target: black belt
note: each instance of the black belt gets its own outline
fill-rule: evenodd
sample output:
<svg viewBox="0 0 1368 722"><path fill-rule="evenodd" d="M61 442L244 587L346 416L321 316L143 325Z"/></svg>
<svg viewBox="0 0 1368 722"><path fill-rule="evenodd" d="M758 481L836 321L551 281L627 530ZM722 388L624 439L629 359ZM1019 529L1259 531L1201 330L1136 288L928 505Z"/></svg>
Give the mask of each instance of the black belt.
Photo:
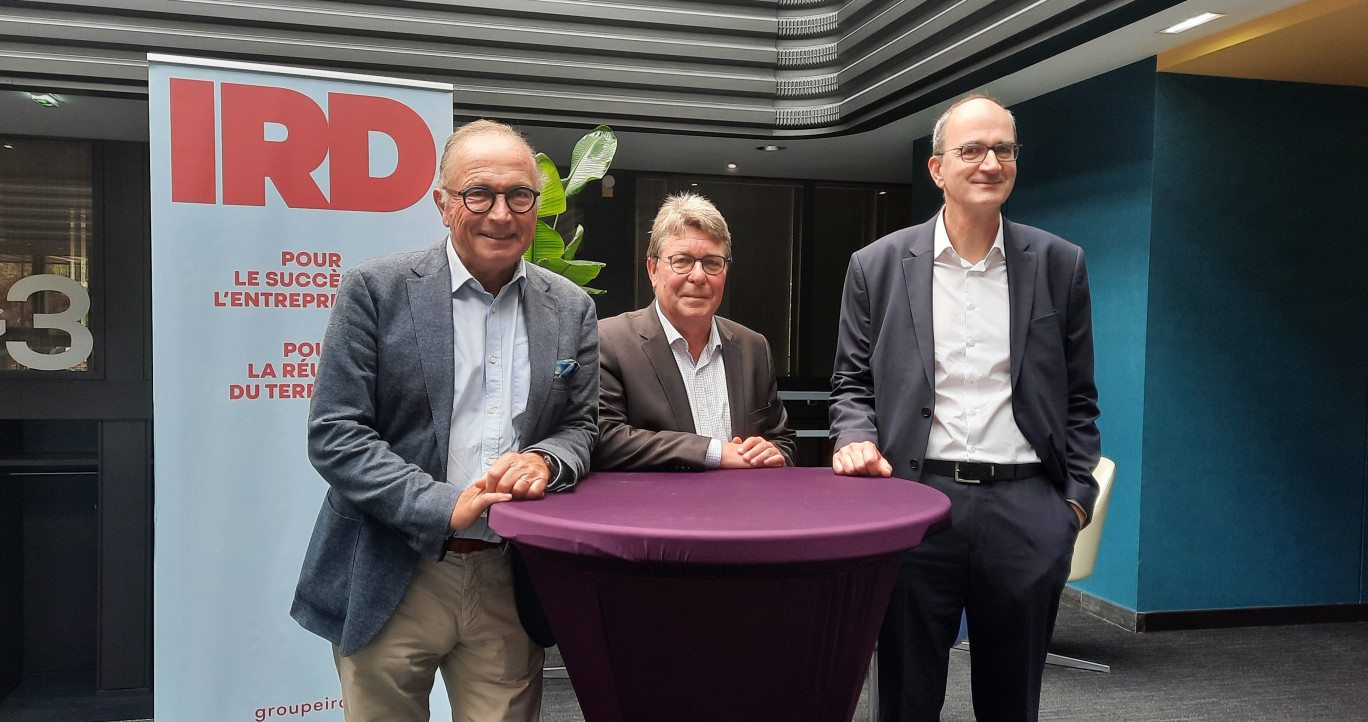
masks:
<svg viewBox="0 0 1368 722"><path fill-rule="evenodd" d="M476 552L499 548L503 546L503 542L493 542L482 540L459 538L451 538L447 540L446 549L449 552L461 554Z"/></svg>
<svg viewBox="0 0 1368 722"><path fill-rule="evenodd" d="M1011 464L996 464L961 461L957 462L940 460L926 459L922 465L923 472L949 477L961 482L976 483L983 481L1005 481L1038 476L1043 473L1043 466L1039 463Z"/></svg>

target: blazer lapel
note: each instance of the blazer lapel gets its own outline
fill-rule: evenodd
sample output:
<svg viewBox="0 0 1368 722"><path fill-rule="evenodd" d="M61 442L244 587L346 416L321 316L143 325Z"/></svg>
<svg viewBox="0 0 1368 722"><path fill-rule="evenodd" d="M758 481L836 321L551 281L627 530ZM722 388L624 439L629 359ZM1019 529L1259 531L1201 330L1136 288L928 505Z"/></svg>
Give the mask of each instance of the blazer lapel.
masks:
<svg viewBox="0 0 1368 722"><path fill-rule="evenodd" d="M416 342L438 447L444 471L449 447L449 433L454 396L454 339L451 276L446 254L445 239L422 256L413 268L416 278L407 279L407 288Z"/></svg>
<svg viewBox="0 0 1368 722"><path fill-rule="evenodd" d="M725 322L717 321L724 365L732 427L732 436L750 436L749 417L746 383L749 378L748 365L741 357L741 350L735 342L734 333Z"/></svg>
<svg viewBox="0 0 1368 722"><path fill-rule="evenodd" d="M675 418L676 428L696 433L687 393L672 351L667 344L664 330L657 315L654 301L634 319L633 325L638 334L643 352L654 370L666 400Z"/></svg>
<svg viewBox="0 0 1368 722"><path fill-rule="evenodd" d="M909 248L909 256L902 259L902 267L914 334L928 386L934 389L934 320L932 304L932 285L934 262L934 236L935 218L916 229Z"/></svg>
<svg viewBox="0 0 1368 722"><path fill-rule="evenodd" d="M520 438L526 443L531 443L528 437L531 430L538 428L541 414L549 406L546 402L551 388L558 344L561 337L559 306L556 299L550 292L550 286L545 280L537 277L529 264L523 295L523 312L528 338L528 357L530 369L528 402L521 426L518 430Z"/></svg>
<svg viewBox="0 0 1368 722"><path fill-rule="evenodd" d="M1010 333L1009 339L1011 370L1011 382L1014 388L1019 378L1029 321L1032 316L1038 270L1037 255L1029 251L1012 229L1012 225L1004 219L1004 245L1006 256L1009 298Z"/></svg>

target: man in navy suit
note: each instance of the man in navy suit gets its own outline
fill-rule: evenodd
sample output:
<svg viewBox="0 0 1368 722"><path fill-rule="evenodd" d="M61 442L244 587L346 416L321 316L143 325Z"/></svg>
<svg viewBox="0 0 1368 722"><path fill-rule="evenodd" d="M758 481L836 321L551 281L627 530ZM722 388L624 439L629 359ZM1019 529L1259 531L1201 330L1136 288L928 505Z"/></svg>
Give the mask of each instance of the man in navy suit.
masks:
<svg viewBox="0 0 1368 722"><path fill-rule="evenodd" d="M302 626L332 642L349 721L426 720L435 673L440 669L456 720L536 720L541 706L543 651L522 628L515 602L510 549L487 525L484 513L493 503L538 497L572 487L586 470L597 429L598 369L596 313L589 297L573 283L522 259L535 234L540 177L531 147L507 125L478 120L451 134L443 154L434 199L451 233L430 248L369 259L345 274L328 324L309 413L309 458L329 486L313 531L291 613Z"/></svg>
<svg viewBox="0 0 1368 722"><path fill-rule="evenodd" d="M905 555L879 640L880 719L938 721L945 692L949 652L964 612L973 644L971 660L974 710L979 720L1036 720L1046 655L1077 532L1088 522L1098 489L1091 473L1100 456L1089 288L1083 250L1047 232L1007 221L1000 212L1014 185L1019 149L1013 115L991 98L975 94L953 104L936 123L929 172L946 199L942 211L926 223L890 234L852 255L845 283L832 394L833 469L839 474L880 476L919 481L942 491L952 502L952 529L929 538Z"/></svg>

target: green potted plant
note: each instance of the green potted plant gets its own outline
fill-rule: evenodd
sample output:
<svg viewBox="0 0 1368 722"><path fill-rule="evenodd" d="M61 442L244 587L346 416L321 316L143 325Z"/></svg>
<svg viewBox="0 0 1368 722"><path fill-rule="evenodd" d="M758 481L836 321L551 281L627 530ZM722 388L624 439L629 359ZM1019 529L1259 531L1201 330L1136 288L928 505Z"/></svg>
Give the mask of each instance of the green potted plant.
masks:
<svg viewBox="0 0 1368 722"><path fill-rule="evenodd" d="M584 232L583 226L578 224L568 245L555 227L557 217L567 209L567 198L578 193L591 181L600 179L605 175L617 148L617 138L609 127L600 125L579 140L573 149L569 175L563 181L554 162L545 153L538 153L536 157L539 167L546 177L542 192L535 239L525 256L527 260L568 278L593 296L606 291L585 286L597 276L605 264L601 262L580 260L575 257L583 240ZM549 223L542 219L551 218Z"/></svg>

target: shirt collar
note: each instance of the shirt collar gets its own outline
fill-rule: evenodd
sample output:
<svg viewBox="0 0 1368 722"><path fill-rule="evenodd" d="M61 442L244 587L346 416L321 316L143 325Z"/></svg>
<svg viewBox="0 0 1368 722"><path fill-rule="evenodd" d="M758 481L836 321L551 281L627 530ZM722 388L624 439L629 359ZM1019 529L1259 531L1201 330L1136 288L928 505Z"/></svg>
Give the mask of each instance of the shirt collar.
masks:
<svg viewBox="0 0 1368 722"><path fill-rule="evenodd" d="M933 257L937 259L942 258L942 254L949 250L953 258L962 260L951 244L944 222L944 205L937 215L934 231ZM999 222L993 244L984 260L1005 259L1004 230L1005 221L999 213Z"/></svg>
<svg viewBox="0 0 1368 722"><path fill-rule="evenodd" d="M680 340L684 338L663 313L659 306L658 301L653 301L653 305L666 335L668 345L673 346L676 340ZM709 338L706 347L708 349L714 349L720 346L720 337L715 316L711 319Z"/></svg>
<svg viewBox="0 0 1368 722"><path fill-rule="evenodd" d="M444 244L451 272L452 294L455 295L465 284L473 282L474 287L484 293L483 287L472 275L464 265L455 250L449 233ZM522 285L521 280L526 278L525 260L520 260L513 276L508 285L516 285L521 291Z"/></svg>

